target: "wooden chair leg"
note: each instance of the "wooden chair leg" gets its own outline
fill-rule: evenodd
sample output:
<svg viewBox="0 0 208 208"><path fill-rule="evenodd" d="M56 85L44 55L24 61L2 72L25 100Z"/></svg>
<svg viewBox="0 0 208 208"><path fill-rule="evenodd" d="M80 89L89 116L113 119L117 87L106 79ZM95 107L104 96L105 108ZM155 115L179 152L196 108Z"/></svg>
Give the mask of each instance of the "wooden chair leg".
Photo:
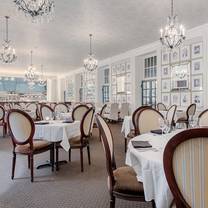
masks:
<svg viewBox="0 0 208 208"><path fill-rule="evenodd" d="M53 173L54 169L54 147L52 147L50 151L50 160L52 171Z"/></svg>
<svg viewBox="0 0 208 208"><path fill-rule="evenodd" d="M69 162L71 162L71 149L69 149Z"/></svg>
<svg viewBox="0 0 208 208"><path fill-rule="evenodd" d="M16 163L16 154L17 153L13 152L13 156L12 165L12 176L11 177L13 181L14 178L15 169Z"/></svg>
<svg viewBox="0 0 208 208"><path fill-rule="evenodd" d="M156 208L156 205L154 200L152 200L152 208Z"/></svg>
<svg viewBox="0 0 208 208"><path fill-rule="evenodd" d="M30 156L28 154L28 169L30 169Z"/></svg>
<svg viewBox="0 0 208 208"><path fill-rule="evenodd" d="M34 180L34 175L33 170L34 172L33 168L34 169L33 154L31 154L30 157L30 163L31 177L31 182L35 181Z"/></svg>
<svg viewBox="0 0 208 208"><path fill-rule="evenodd" d="M88 156L88 161L89 165L91 165L91 161L90 152L90 148L88 144L87 148Z"/></svg>
<svg viewBox="0 0 208 208"><path fill-rule="evenodd" d="M80 148L80 157L81 167L81 171L82 173L84 169L83 166L83 148Z"/></svg>
<svg viewBox="0 0 208 208"><path fill-rule="evenodd" d="M59 149L57 145L56 146L56 163L55 161L56 167L56 171L60 170L59 169L59 163L58 165L59 157Z"/></svg>
<svg viewBox="0 0 208 208"><path fill-rule="evenodd" d="M5 125L3 125L3 136L4 138L6 134L5 129Z"/></svg>
<svg viewBox="0 0 208 208"><path fill-rule="evenodd" d="M113 196L111 196L110 201L110 208L115 208L115 197Z"/></svg>
<svg viewBox="0 0 208 208"><path fill-rule="evenodd" d="M127 138L125 136L125 154L127 150Z"/></svg>

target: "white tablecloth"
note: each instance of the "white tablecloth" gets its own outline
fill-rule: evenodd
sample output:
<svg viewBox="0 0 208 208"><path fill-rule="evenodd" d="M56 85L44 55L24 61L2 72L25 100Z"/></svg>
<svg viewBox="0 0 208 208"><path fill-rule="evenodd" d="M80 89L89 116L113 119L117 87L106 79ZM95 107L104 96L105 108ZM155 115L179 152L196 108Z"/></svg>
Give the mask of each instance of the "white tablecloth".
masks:
<svg viewBox="0 0 208 208"><path fill-rule="evenodd" d="M129 134L132 129L134 129L134 127L132 121L132 116L125 116L123 122L121 130L122 134L123 132L126 138L128 134Z"/></svg>
<svg viewBox="0 0 208 208"><path fill-rule="evenodd" d="M42 125L35 125L35 133L34 138L37 139L43 139L52 142L57 142L61 141L61 146L67 151L69 151L70 147L70 145L68 139L75 137L80 135L80 121L76 121L72 123L63 123L63 121L50 121L49 120L50 124Z"/></svg>
<svg viewBox="0 0 208 208"><path fill-rule="evenodd" d="M143 182L145 196L145 200L148 201L154 200L157 208L168 208L172 202L173 198L172 194L167 183L163 167L163 152L166 144L174 135L178 133L183 130L177 130L173 132L165 135L158 135L150 133L144 134L136 137L132 140L149 141L153 148L154 149L135 149L129 141L126 157L126 164L134 168L137 175L139 181Z"/></svg>

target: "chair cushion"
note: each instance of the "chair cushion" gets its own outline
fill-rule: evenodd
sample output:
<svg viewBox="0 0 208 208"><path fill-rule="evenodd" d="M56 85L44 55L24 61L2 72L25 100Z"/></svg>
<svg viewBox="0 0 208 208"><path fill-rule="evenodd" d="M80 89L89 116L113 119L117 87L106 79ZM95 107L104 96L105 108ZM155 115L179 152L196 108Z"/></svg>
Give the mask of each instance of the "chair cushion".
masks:
<svg viewBox="0 0 208 208"><path fill-rule="evenodd" d="M77 146L81 146L81 143L80 136L79 136L69 139L70 146L72 147ZM85 139L83 139L84 145L87 144L87 140Z"/></svg>
<svg viewBox="0 0 208 208"><path fill-rule="evenodd" d="M51 145L51 143L46 141L40 140L36 140L38 141L33 141L33 151L37 151L47 147L50 145ZM30 153L31 149L30 151L30 145L28 144L24 145L17 145L15 149L15 152L18 153L25 154Z"/></svg>
<svg viewBox="0 0 208 208"><path fill-rule="evenodd" d="M118 168L115 170L113 172L115 180L115 184L113 188L113 191L126 194L144 195L144 193L143 184L140 182L138 182L135 171L131 167L127 166Z"/></svg>

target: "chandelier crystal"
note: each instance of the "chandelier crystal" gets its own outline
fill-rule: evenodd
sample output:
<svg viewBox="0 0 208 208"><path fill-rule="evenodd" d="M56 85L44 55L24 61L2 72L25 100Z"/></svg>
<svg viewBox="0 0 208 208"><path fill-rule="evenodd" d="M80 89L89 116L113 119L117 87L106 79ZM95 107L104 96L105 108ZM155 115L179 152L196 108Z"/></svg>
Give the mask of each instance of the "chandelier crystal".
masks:
<svg viewBox="0 0 208 208"><path fill-rule="evenodd" d="M96 69L98 66L98 60L94 58L94 56L92 52L92 34L89 34L90 40L90 51L88 57L89 58L84 59L84 65L85 69L91 72L92 71L96 70Z"/></svg>
<svg viewBox="0 0 208 208"><path fill-rule="evenodd" d="M44 78L43 69L43 65L41 65L41 73L39 77L38 82L39 86L43 86L41 87L46 86L47 81L45 77Z"/></svg>
<svg viewBox="0 0 208 208"><path fill-rule="evenodd" d="M25 72L25 78L27 82L28 82L30 86L33 86L38 79L38 74L35 67L34 66L32 61L33 51L31 51L31 63L27 70Z"/></svg>
<svg viewBox="0 0 208 208"><path fill-rule="evenodd" d="M17 58L16 54L15 53L15 49L13 48L12 47L10 44L11 41L9 40L8 33L8 24L9 16L5 16L6 22L6 34L4 42L2 45L3 47L3 49L0 55L0 59L5 63L10 63L14 62Z"/></svg>
<svg viewBox="0 0 208 208"><path fill-rule="evenodd" d="M45 19L47 19L48 23L52 18L52 14L54 13L54 6L55 8L54 1L52 0L14 0L14 2L16 5L19 11L21 11L27 16L31 17L33 22L41 22Z"/></svg>
<svg viewBox="0 0 208 208"><path fill-rule="evenodd" d="M160 40L162 44L168 48L172 49L180 46L180 45L185 39L185 30L184 26L179 24L178 21L177 15L174 15L173 4L173 0L171 0L171 15L168 17L167 24L164 29L161 29L160 32Z"/></svg>

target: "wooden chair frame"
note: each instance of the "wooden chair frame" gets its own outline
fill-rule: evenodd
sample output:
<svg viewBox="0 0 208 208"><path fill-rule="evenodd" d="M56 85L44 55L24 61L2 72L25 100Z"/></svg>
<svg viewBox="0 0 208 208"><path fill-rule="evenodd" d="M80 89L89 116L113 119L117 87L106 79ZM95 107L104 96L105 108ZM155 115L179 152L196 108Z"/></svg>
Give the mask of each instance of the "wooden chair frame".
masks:
<svg viewBox="0 0 208 208"><path fill-rule="evenodd" d="M2 117L0 119L0 126L4 127L3 128L3 137L5 137L7 133L7 123L5 121L5 115L6 115L4 107L0 105L1 110L2 108L3 113Z"/></svg>
<svg viewBox="0 0 208 208"><path fill-rule="evenodd" d="M53 119L55 119L54 110L54 109L49 106L45 104L42 104L40 107L40 114L41 120L43 120L42 109L44 108L48 108L53 114L52 120Z"/></svg>

